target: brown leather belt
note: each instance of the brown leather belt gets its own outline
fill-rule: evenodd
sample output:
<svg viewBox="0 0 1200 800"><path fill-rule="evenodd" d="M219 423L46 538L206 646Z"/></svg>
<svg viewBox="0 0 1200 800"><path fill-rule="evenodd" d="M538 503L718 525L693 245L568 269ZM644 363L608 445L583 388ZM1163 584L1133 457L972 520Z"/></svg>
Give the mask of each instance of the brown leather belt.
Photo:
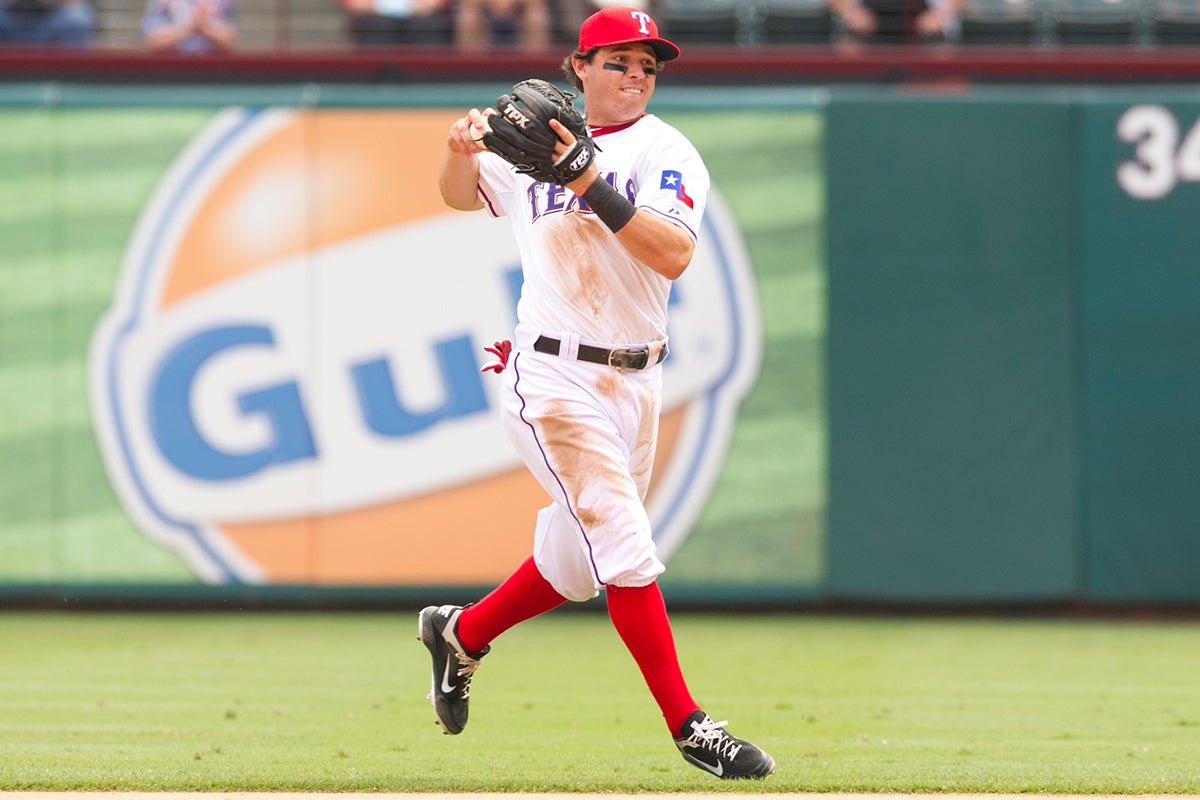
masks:
<svg viewBox="0 0 1200 800"><path fill-rule="evenodd" d="M650 361L650 351L646 348L626 348L606 349L580 343L576 359L582 361L604 365L620 370L641 370L652 365ZM534 343L534 350L543 354L560 355L561 340L540 335ZM653 364L661 363L667 355L667 348L664 344Z"/></svg>

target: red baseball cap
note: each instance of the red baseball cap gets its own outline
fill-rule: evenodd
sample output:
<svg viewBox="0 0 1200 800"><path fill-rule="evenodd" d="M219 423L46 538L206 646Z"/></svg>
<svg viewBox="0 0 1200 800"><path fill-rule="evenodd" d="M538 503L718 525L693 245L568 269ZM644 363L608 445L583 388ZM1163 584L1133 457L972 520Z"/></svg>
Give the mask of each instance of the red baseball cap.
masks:
<svg viewBox="0 0 1200 800"><path fill-rule="evenodd" d="M669 61L680 56L680 48L669 41L658 36L657 25L646 11L633 7L615 6L605 8L588 17L581 25L579 39L579 50L585 52L593 48L640 42L651 44L659 61Z"/></svg>

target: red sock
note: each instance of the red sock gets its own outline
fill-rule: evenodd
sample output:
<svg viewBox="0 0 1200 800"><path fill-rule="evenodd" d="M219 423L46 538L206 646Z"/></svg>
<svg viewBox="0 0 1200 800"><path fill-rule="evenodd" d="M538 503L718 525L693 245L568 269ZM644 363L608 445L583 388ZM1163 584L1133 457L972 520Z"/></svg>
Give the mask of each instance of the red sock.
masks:
<svg viewBox="0 0 1200 800"><path fill-rule="evenodd" d="M501 634L519 623L548 611L562 604L565 600L540 573L531 556L505 581L480 601L465 608L459 617L457 632L459 640L465 647L473 652L479 652Z"/></svg>
<svg viewBox="0 0 1200 800"><path fill-rule="evenodd" d="M675 736L689 715L698 708L687 687L682 674L664 601L658 583L653 583L644 587L625 587L609 586L606 591L608 611L614 626L637 663L650 690L662 712L668 727Z"/></svg>

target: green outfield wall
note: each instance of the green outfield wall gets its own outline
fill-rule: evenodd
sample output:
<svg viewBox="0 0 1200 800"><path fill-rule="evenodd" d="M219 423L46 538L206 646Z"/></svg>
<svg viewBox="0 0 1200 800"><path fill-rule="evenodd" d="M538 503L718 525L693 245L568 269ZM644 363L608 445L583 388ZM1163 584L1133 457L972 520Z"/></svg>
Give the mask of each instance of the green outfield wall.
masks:
<svg viewBox="0 0 1200 800"><path fill-rule="evenodd" d="M967 90L805 86L744 89L660 88L654 110L686 133L705 156L718 194L697 263L676 296L666 440L652 509L669 562L663 590L676 602L801 604L826 600L956 602L1200 602L1200 131L1200 91L1188 88L983 87ZM507 86L169 85L0 84L0 603L101 601L257 603L420 602L475 598L529 551L532 503L492 425L480 425L494 387L475 377L480 344L506 333L516 262L497 245L508 233L440 209L432 181L446 127L463 108L485 105ZM429 541L462 540L463 563L447 571Z"/></svg>
<svg viewBox="0 0 1200 800"><path fill-rule="evenodd" d="M828 351L830 450L827 590L835 596L874 599L1195 601L1200 595L1200 226L1200 93L1177 90L1029 90L934 96L914 92L836 96L826 113L829 304Z"/></svg>
<svg viewBox="0 0 1200 800"><path fill-rule="evenodd" d="M1069 105L1054 102L933 100L924 102L883 99L832 103L827 112L829 249L830 507L830 587L833 592L913 599L943 596L974 598L1067 596L1075 588L1071 360L1072 194L1043 188L1068 185L1072 167Z"/></svg>

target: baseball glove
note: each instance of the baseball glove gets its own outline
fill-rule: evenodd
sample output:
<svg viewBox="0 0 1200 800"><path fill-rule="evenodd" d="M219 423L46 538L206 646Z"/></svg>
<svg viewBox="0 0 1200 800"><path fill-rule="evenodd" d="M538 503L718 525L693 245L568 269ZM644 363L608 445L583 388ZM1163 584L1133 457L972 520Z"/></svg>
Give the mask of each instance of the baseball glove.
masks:
<svg viewBox="0 0 1200 800"><path fill-rule="evenodd" d="M583 174L594 159L595 147L584 119L572 102L574 94L562 91L547 81L529 78L514 85L511 94L501 96L496 103L497 114L487 117L488 128L482 138L483 145L509 162L520 172L529 175L539 182L550 182L565 185ZM556 118L574 134L576 141L561 157L555 158L554 147L561 140L548 123Z"/></svg>

